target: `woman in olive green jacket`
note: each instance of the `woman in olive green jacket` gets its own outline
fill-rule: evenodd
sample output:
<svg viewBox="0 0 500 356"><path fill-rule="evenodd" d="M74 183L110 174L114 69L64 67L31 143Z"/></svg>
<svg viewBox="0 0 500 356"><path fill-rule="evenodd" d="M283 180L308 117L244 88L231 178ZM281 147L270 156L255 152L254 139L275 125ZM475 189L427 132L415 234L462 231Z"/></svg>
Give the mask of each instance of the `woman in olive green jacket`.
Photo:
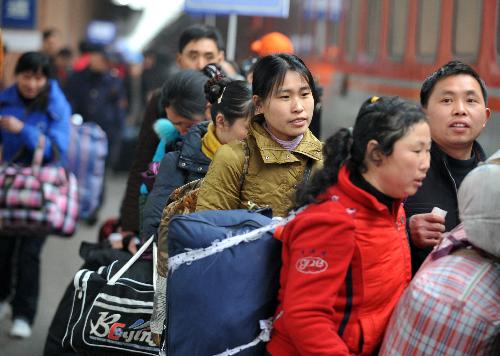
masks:
<svg viewBox="0 0 500 356"><path fill-rule="evenodd" d="M293 204L292 200L297 186L314 166L322 161L322 144L308 129L314 109L315 85L310 71L297 56L285 54L265 56L259 60L255 67L252 86L255 108L258 115L253 118L250 126L248 138L243 141L222 146L215 155L198 195L197 210L227 210L231 209L271 207L275 216L285 216Z"/></svg>

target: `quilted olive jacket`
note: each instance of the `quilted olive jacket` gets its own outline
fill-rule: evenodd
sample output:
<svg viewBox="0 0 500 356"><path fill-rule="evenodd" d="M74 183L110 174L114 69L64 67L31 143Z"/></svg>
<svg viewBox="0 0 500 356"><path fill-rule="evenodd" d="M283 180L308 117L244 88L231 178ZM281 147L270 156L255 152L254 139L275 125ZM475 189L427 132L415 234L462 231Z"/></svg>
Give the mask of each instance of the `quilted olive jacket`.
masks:
<svg viewBox="0 0 500 356"><path fill-rule="evenodd" d="M298 184L302 181L308 160L311 158L313 171L322 161L322 144L308 129L299 145L293 151L288 151L273 140L259 122L252 121L246 143L237 141L220 147L216 153L203 182L199 193L196 210L222 210L271 207L275 216L286 216L293 203L294 194ZM248 172L245 177L241 177L244 171ZM247 153L249 159L244 159ZM248 164L246 170L244 164Z"/></svg>

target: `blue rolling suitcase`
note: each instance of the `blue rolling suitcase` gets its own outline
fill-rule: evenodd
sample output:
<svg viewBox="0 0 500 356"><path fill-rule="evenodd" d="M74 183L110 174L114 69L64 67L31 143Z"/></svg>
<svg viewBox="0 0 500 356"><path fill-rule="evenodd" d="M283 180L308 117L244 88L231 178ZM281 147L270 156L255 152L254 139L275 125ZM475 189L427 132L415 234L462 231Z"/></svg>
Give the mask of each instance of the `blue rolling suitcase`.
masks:
<svg viewBox="0 0 500 356"><path fill-rule="evenodd" d="M105 162L108 152L108 144L106 134L97 124L89 122L80 125L72 124L70 132L70 146L68 152L68 169L76 175L78 181L79 191L79 219L90 219L95 215L101 204L104 181L105 167Z"/></svg>

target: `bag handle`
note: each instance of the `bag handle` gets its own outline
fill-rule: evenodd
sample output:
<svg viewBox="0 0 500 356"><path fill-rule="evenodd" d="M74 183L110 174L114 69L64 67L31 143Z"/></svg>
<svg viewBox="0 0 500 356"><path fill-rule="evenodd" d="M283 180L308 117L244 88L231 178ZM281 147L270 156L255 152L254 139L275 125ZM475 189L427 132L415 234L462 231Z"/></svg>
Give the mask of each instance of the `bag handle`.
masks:
<svg viewBox="0 0 500 356"><path fill-rule="evenodd" d="M37 145L33 154L32 165L32 169L36 174L39 170L43 162L43 158L46 140L45 135L41 134L39 136Z"/></svg>
<svg viewBox="0 0 500 356"><path fill-rule="evenodd" d="M39 168L43 165L43 161L46 142L47 138L44 134L40 134L38 140L37 144L33 153L31 164L32 169L36 172L38 172ZM26 146L22 146L14 155L7 164L10 164L14 162L18 159L22 157L26 149ZM52 152L53 154L52 161L56 162L60 160L60 154L59 150L54 143L52 146ZM0 142L0 163L4 162L3 161L3 147Z"/></svg>
<svg viewBox="0 0 500 356"><path fill-rule="evenodd" d="M149 246L152 243L154 238L154 233L143 245L127 262L117 273L112 277L108 280L108 285L114 285L123 274L128 271L129 268L135 263L137 259L139 259L144 252Z"/></svg>

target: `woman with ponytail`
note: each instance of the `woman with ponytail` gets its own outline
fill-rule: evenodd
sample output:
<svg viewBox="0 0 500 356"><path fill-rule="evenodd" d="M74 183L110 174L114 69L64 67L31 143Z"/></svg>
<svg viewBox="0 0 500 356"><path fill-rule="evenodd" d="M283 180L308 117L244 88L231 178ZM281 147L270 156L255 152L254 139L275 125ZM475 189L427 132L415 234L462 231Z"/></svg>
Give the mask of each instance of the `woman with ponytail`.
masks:
<svg viewBox="0 0 500 356"><path fill-rule="evenodd" d="M429 167L431 138L426 116L420 108L397 97L374 97L367 100L360 109L353 130L342 129L328 139L324 147L324 167L313 176L310 182L299 188L296 197L296 208L303 207L302 211L276 235L283 241L282 263L279 298L272 337L267 349L272 356L313 355L372 355L379 348L385 328L394 307L411 278L411 261L405 227L405 215L401 200L415 193L421 185Z"/></svg>

